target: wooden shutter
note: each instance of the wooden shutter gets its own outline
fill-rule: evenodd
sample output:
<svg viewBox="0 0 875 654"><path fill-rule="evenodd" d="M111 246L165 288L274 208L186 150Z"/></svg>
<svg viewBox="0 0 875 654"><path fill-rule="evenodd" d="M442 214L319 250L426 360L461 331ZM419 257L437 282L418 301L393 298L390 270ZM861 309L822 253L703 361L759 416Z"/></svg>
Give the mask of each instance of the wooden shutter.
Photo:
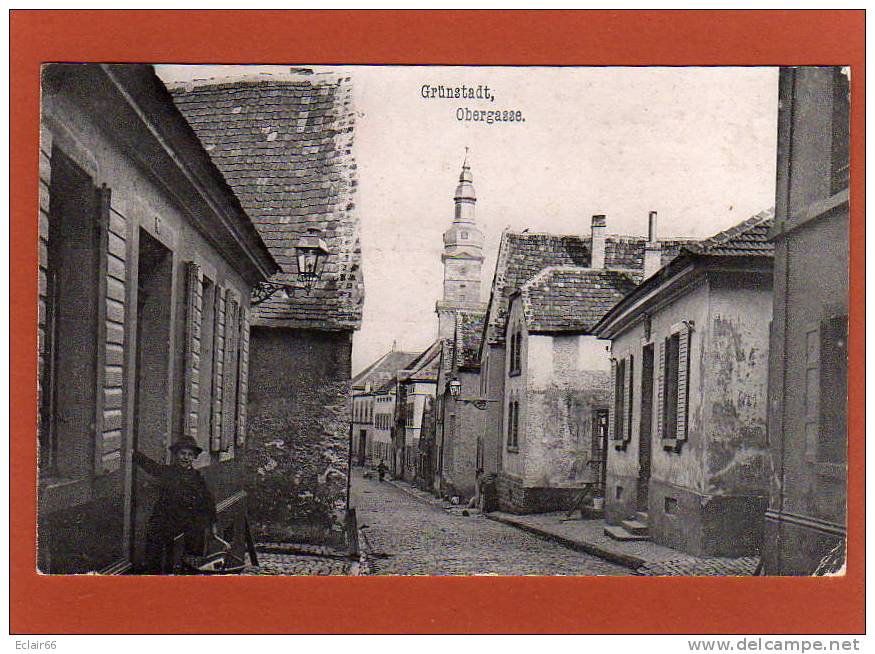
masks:
<svg viewBox="0 0 875 654"><path fill-rule="evenodd" d="M676 441L685 441L687 437L687 417L689 386L689 344L691 329L685 323L678 333L678 372L677 395L677 425L675 437Z"/></svg>
<svg viewBox="0 0 875 654"><path fill-rule="evenodd" d="M626 400L624 408L625 415L623 441L627 444L631 439L632 435L633 397L634 375L634 357L630 355L626 364L625 379L625 385L624 389L626 396Z"/></svg>
<svg viewBox="0 0 875 654"><path fill-rule="evenodd" d="M239 361L237 423L236 444L241 447L245 445L248 387L249 332L250 334L249 309L242 307L240 313L240 330Z"/></svg>
<svg viewBox="0 0 875 654"><path fill-rule="evenodd" d="M616 359L612 358L611 363L610 389L609 400L608 423L608 430L609 438L616 439L615 429L616 417L616 393L618 366Z"/></svg>
<svg viewBox="0 0 875 654"><path fill-rule="evenodd" d="M220 447L222 452L228 452L236 441L237 404L239 362L238 355L239 331L239 305L237 301L229 296L226 303L225 342L223 381L224 390L223 395L223 420Z"/></svg>
<svg viewBox="0 0 875 654"><path fill-rule="evenodd" d="M203 277L201 268L196 262L188 262L186 268L186 284L187 304L185 328L185 354L183 410L184 419L183 432L198 441L198 427L200 383L201 326L203 302Z"/></svg>
<svg viewBox="0 0 875 654"><path fill-rule="evenodd" d="M127 249L127 227L124 218L111 210L111 190L104 185L96 190L98 214L97 219L99 268L98 275L98 341L97 346L94 469L96 475L110 474L120 469L123 422L124 330L126 306Z"/></svg>
<svg viewBox="0 0 875 654"><path fill-rule="evenodd" d="M656 370L657 386L656 419L656 428L657 438L661 439L665 437L664 430L664 389L666 361L665 360L667 348L666 345L667 339L659 341L659 347Z"/></svg>
<svg viewBox="0 0 875 654"><path fill-rule="evenodd" d="M215 308L214 348L213 369L213 416L210 443L210 451L217 452L221 450L222 443L224 380L225 327L226 303L227 289L218 286L216 295Z"/></svg>

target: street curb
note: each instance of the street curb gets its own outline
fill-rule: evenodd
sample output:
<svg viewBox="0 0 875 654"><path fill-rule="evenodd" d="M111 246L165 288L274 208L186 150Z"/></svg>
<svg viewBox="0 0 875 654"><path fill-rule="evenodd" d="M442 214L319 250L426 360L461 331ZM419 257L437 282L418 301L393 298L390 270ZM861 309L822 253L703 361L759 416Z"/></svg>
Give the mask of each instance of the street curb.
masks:
<svg viewBox="0 0 875 654"><path fill-rule="evenodd" d="M437 497L430 496L426 498L414 492L395 480L390 480L388 479L383 482L388 483L394 487L421 502L435 506L439 504L441 508L445 508L444 506L445 502Z"/></svg>
<svg viewBox="0 0 875 654"><path fill-rule="evenodd" d="M646 563L645 559L631 555L609 550L588 542L572 540L563 536L546 531L537 527L518 522L499 516L487 513L483 515L488 519L525 531L573 550L583 552L630 569L634 571Z"/></svg>

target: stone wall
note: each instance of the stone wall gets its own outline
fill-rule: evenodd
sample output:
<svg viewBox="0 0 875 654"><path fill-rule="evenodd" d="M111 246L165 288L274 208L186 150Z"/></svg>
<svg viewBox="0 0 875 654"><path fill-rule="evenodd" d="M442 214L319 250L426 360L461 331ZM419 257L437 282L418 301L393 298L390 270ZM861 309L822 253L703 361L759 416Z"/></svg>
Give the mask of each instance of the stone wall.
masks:
<svg viewBox="0 0 875 654"><path fill-rule="evenodd" d="M500 510L517 514L527 514L566 510L570 508L578 495L580 489L564 488L535 488L523 486L522 481L504 474L498 474L496 481L496 489L498 505Z"/></svg>
<svg viewBox="0 0 875 654"><path fill-rule="evenodd" d="M351 333L253 327L250 348L249 425L246 464L249 516L260 535L303 542L326 543L339 541L342 537L339 513L346 504L349 448L349 387L351 359Z"/></svg>

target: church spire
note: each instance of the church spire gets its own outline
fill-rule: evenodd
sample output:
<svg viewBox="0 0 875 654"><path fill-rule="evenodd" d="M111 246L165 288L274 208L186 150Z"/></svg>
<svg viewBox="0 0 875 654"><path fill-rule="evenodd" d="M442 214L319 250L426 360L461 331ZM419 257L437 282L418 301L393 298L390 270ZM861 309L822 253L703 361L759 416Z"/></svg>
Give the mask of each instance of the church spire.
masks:
<svg viewBox="0 0 875 654"><path fill-rule="evenodd" d="M456 312L462 310L482 309L480 293L484 238L475 221L475 211L476 197L467 149L454 196L455 212L453 222L443 235L444 249L442 260L444 267L444 287L443 298L437 303L437 312L439 316L439 333L441 338L451 338L454 332Z"/></svg>
<svg viewBox="0 0 875 654"><path fill-rule="evenodd" d="M476 195L473 183L473 178L470 167L468 163L468 149L466 146L465 156L454 197L455 205L455 215L454 222L474 223L475 219L475 213Z"/></svg>

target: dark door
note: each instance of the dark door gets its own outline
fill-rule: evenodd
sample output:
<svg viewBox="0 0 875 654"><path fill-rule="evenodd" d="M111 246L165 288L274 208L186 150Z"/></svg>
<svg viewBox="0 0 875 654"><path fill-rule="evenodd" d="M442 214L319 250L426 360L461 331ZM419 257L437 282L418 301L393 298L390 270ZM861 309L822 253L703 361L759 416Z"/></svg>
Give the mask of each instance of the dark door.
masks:
<svg viewBox="0 0 875 654"><path fill-rule="evenodd" d="M643 360L641 390L641 415L639 435L639 473L637 499L637 510L646 512L648 508L648 495L651 467L651 443L653 416L654 353L653 344L648 344L643 351Z"/></svg>
<svg viewBox="0 0 875 654"><path fill-rule="evenodd" d="M360 430L359 434L358 459L358 466L364 466L365 462L366 454L366 437L367 435L365 430Z"/></svg>
<svg viewBox="0 0 875 654"><path fill-rule="evenodd" d="M138 285L137 307L135 412L133 423L132 447L157 462L164 464L170 429L170 410L169 379L172 291L172 254L162 244L140 229L137 281ZM132 558L137 566L145 563L145 542L147 523L157 497L157 485L136 467L133 471L133 490L131 507L133 528Z"/></svg>

